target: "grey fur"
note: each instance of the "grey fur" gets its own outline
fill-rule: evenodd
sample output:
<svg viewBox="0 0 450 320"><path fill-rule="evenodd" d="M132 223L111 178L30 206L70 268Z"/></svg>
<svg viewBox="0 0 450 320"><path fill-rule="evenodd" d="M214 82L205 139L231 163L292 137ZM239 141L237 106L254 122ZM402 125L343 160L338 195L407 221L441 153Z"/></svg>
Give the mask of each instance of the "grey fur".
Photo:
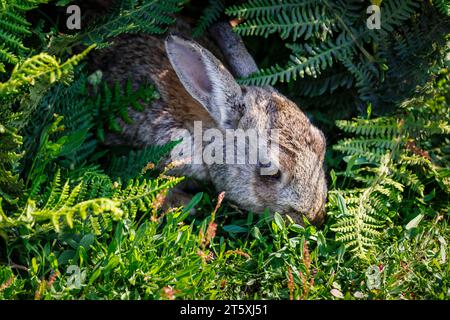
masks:
<svg viewBox="0 0 450 320"><path fill-rule="evenodd" d="M255 129L261 133L271 129L280 129L280 149L279 165L282 173L279 179L259 175L258 166L253 164L231 165L224 164L202 165L187 164L174 169L173 174L184 175L200 180L212 182L218 192L225 191L227 199L236 203L243 209L261 213L266 207L284 214L288 214L297 222L302 224L302 216L306 216L312 223L319 224L324 220L327 189L323 166L326 142L322 132L311 124L309 120L296 105L271 87L264 88L239 86L218 58L220 50L213 55L209 50L215 50L209 41L200 39L202 45L178 36L168 37L166 43L161 38L139 34L116 39L114 47L105 50L94 58L94 64L104 72L105 80L112 83L116 81L124 82L131 77L135 86L146 80L153 81L161 95L161 99L148 106L143 112L130 111L131 118L136 121L132 125L122 123L124 130L122 135L109 135L107 143L132 145L136 147L167 143L181 129L185 129L192 133L194 121L202 121L204 129L215 128L222 131L228 128ZM185 67L191 63L198 69L187 72ZM188 58L183 54L189 52ZM167 158L166 164L172 160Z"/></svg>

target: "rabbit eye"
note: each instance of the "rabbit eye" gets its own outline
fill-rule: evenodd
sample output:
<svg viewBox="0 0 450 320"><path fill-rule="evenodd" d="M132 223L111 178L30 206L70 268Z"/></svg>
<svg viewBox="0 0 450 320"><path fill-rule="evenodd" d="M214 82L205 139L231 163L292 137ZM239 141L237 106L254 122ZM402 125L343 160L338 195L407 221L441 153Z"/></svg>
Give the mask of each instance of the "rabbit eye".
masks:
<svg viewBox="0 0 450 320"><path fill-rule="evenodd" d="M273 179L277 179L277 180L281 179L282 174L280 169L279 168L275 174L271 176Z"/></svg>
<svg viewBox="0 0 450 320"><path fill-rule="evenodd" d="M265 175L263 176L273 181L277 180L277 181L281 180L282 176L282 173L280 169L277 169L277 170L274 174L270 175Z"/></svg>
<svg viewBox="0 0 450 320"><path fill-rule="evenodd" d="M259 171L261 177L266 178L273 180L280 180L282 177L282 173L280 169L278 169L272 174L261 174L261 171ZM268 164L264 164L258 163L258 169L260 170L263 168L268 168L270 167L270 163Z"/></svg>

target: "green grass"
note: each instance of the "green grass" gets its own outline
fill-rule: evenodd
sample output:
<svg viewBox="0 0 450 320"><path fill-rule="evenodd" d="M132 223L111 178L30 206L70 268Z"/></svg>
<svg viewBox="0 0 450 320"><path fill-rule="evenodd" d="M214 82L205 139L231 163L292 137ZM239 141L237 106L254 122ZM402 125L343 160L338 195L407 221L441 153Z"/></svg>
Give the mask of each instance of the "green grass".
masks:
<svg viewBox="0 0 450 320"><path fill-rule="evenodd" d="M448 108L450 103L448 51L444 43L405 32L420 24L444 23L449 19L442 7L441 17L427 4L392 34L393 45L374 41L365 44L379 60L372 67L383 74L373 84L378 90L371 93L380 106L369 105L366 113L356 110L368 106L357 95L368 93L359 87L370 74L364 64L339 64L324 73L326 82L309 78L285 84L279 88L307 112L328 136L328 149L325 160L329 182L327 220L322 227L294 224L290 218L267 212L256 214L238 209L207 186L184 207L166 209L162 204L168 190L185 178L174 178L153 170L153 165L177 143L131 151L126 148L108 149L101 145L107 131L119 131L117 116L128 122L127 109L131 104L138 110L142 100L150 101L159 97L153 86L106 88L97 73L90 77L86 68L77 64L88 52L73 56L72 48L94 41L104 46L108 35L134 30L157 33L174 21L170 16L187 3L176 1L148 1L133 1L111 13L110 19L99 20L90 28L71 36L46 22L51 17L52 7L37 27L19 21L8 29L8 34L30 28L30 53L11 51L11 43L0 50L17 54L17 60L0 61L0 299L378 299L450 299L450 218L450 122ZM244 39L261 66L282 63L286 41L271 34L271 46L257 38ZM161 14L151 23L142 15L142 9L151 7ZM205 12L202 29L216 18L218 7L212 16ZM35 19L43 18L39 10L28 13ZM95 90L103 93L94 97L86 93ZM350 13L346 20L359 22ZM114 30L105 28L113 20ZM342 74L343 66L352 72ZM20 0L29 3L48 2Z"/></svg>
<svg viewBox="0 0 450 320"><path fill-rule="evenodd" d="M326 225L321 231L312 226L304 227L284 221L278 214L273 220L267 215L241 215L224 204L218 211L214 220L205 213L213 211L215 203L205 194L198 205L204 213L194 218L181 209L157 218L149 212L133 220L125 219L115 223L111 230L100 235L85 232L65 233L42 239L22 239L8 249L10 264L0 266L0 298L51 299L290 299L449 299L450 272L448 240L450 231L446 221L441 215L407 230L404 225L389 226L385 231L381 246L366 262L345 252L344 246L334 241L334 235ZM193 204L199 200L200 194L193 198ZM26 255L19 253L24 247L27 251ZM217 232L213 231L217 222ZM16 260L18 254L22 260Z"/></svg>

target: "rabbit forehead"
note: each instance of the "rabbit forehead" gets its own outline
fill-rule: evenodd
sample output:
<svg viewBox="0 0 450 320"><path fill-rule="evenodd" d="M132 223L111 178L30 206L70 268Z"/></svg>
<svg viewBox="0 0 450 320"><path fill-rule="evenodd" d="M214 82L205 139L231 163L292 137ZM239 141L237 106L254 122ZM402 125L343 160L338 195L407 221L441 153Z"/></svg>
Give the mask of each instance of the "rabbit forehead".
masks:
<svg viewBox="0 0 450 320"><path fill-rule="evenodd" d="M320 162L323 157L325 150L325 139L323 133L318 129L312 125L306 115L301 111L297 105L273 89L260 88L254 87L248 87L243 90L244 94L244 101L247 111L243 118L243 126L248 127L252 127L260 130L277 129L279 133L278 137L280 148L280 164L284 167L290 168L295 167L297 162L302 161L307 157Z"/></svg>

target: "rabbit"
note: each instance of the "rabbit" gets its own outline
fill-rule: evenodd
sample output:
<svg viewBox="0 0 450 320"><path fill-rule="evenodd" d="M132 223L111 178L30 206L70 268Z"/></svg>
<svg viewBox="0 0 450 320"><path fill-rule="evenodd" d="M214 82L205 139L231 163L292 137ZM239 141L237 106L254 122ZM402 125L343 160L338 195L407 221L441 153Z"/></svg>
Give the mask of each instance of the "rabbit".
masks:
<svg viewBox="0 0 450 320"><path fill-rule="evenodd" d="M279 151L276 170L270 175L261 175L262 163L229 164L225 163L201 164L186 163L174 168L170 173L212 183L218 192L224 191L227 199L235 203L242 209L260 213L267 208L271 211L289 215L295 222L303 224L303 215L313 224L320 225L324 222L327 187L324 169L324 160L326 141L323 133L313 125L299 107L272 87L240 86L227 68L227 64L220 52L210 40L201 39L196 41L176 32L171 32L163 37L144 34L125 35L115 39L112 47L102 50L100 55L94 58L96 68L102 71L104 80L112 83L116 81L123 83L131 78L136 88L141 82L150 80L156 87L162 97L145 108L144 112L129 111L134 124L120 123L124 129L122 135L112 134L107 137L109 145L126 144L138 148L149 145L162 145L180 137L177 132L194 132L194 122L201 122L203 130L216 129L221 132L232 129L252 129L259 133L272 129L278 129ZM163 163L169 163L174 160L169 156Z"/></svg>

